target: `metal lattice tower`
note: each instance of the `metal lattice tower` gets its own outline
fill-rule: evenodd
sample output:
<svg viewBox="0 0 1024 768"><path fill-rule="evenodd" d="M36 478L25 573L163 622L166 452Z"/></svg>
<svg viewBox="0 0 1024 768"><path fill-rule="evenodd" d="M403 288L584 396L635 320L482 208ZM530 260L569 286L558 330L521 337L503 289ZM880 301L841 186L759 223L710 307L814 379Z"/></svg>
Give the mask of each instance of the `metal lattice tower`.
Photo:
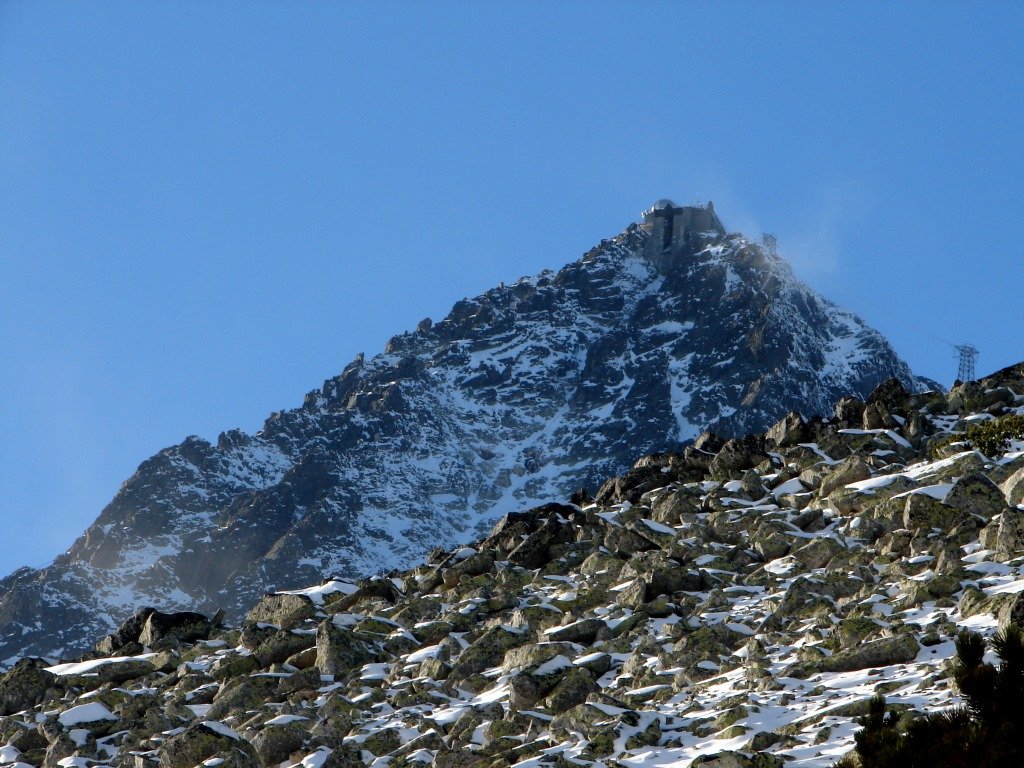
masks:
<svg viewBox="0 0 1024 768"><path fill-rule="evenodd" d="M767 233L762 233L762 248L773 257L777 257L777 239L773 234Z"/></svg>
<svg viewBox="0 0 1024 768"><path fill-rule="evenodd" d="M975 377L975 363L980 351L971 344L963 344L965 345L954 346L955 353L959 361L958 380L962 382L974 381Z"/></svg>

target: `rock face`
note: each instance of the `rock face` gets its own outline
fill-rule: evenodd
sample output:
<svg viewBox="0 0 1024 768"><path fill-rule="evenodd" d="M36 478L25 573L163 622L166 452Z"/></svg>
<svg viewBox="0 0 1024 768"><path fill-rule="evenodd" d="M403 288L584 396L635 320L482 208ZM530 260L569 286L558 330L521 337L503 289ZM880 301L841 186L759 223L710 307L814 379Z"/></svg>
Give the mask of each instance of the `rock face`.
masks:
<svg viewBox="0 0 1024 768"><path fill-rule="evenodd" d="M235 619L264 591L314 582L329 574L356 577L413 563L436 545L450 546L472 539L505 513L560 498L626 470L636 455L676 449L711 428L726 438L765 428L796 408L806 415L831 413L839 396L865 397L882 381L895 376L910 391L923 388L879 334L798 282L783 261L724 229L712 209L679 210L679 228L665 251L646 228L635 224L556 273L548 271L458 302L446 318L393 338L382 355L358 359L306 397L301 407L273 414L258 433L224 432L215 445L193 436L145 461L72 548L43 570L21 569L0 582L0 665L24 653L64 654L83 649L88 639L109 632L139 604L167 610L194 608L209 613L221 606ZM761 446L738 441L717 458L719 474L765 459ZM788 445L802 438L803 424L788 422L775 437ZM873 419L885 422L885 403L869 404Z"/></svg>
<svg viewBox="0 0 1024 768"><path fill-rule="evenodd" d="M417 567L351 583L338 580L261 597L238 624L139 609L103 640L109 650L63 665L27 658L0 679L0 757L5 765L182 768L225 765L229 768L354 768L358 766L484 768L643 765L649 768L775 768L831 765L854 744L855 721L875 693L884 693L894 707L936 712L959 702L949 676L957 634L965 626L991 637L1001 625L1024 625L1024 540L1005 534L1021 511L991 490L1024 466L1024 446L984 459L963 440L965 427L980 417L943 394L895 392L887 381L884 407L893 427L850 427L848 402L835 418L785 416L765 432L736 441L700 439L700 452L650 454L604 485L603 500L569 505L558 500L508 515L470 545L434 550ZM995 419L1024 412L1023 366L977 383L1007 394L985 412ZM156 654L141 646L147 627L161 627ZM790 440L798 422L805 441Z"/></svg>

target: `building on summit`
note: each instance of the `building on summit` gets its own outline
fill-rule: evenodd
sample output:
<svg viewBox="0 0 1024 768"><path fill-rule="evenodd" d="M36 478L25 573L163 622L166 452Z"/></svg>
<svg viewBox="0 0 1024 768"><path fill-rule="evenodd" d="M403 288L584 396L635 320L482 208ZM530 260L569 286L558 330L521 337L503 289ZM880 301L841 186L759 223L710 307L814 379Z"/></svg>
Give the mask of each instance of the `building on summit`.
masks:
<svg viewBox="0 0 1024 768"><path fill-rule="evenodd" d="M706 206L678 206L670 199L662 199L643 212L643 221L640 227L650 235L645 246L645 255L655 257L685 249L691 250L699 245L718 239L726 234L724 227L715 212L713 203L709 201Z"/></svg>

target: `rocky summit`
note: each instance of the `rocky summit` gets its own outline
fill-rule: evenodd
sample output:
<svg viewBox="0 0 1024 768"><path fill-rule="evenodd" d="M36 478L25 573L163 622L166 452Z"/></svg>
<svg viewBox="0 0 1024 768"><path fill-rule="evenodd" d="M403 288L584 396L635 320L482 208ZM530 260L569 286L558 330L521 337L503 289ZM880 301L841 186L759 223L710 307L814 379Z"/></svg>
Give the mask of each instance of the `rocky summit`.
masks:
<svg viewBox="0 0 1024 768"><path fill-rule="evenodd" d="M895 377L911 392L924 388L878 333L797 281L784 261L740 234L728 234L711 205L680 207L662 200L635 223L556 273L543 273L456 303L447 318L392 338L382 355L358 359L306 396L301 407L273 414L256 435L228 430L213 445L195 436L146 460L68 552L43 569L24 568L0 581L0 662L7 667L24 654L66 655L87 648L89 638L112 631L139 605L212 612L220 607L235 621L262 592L316 582L329 575L350 579L414 564L436 545L451 547L483 534L500 516L561 498L626 470L638 454L678 450L708 428L728 438L765 428L792 409L820 416L841 396L866 397L881 381Z"/></svg>
<svg viewBox="0 0 1024 768"><path fill-rule="evenodd" d="M21 659L0 681L0 764L43 767L413 768L645 767L766 768L831 765L852 747L855 718L878 692L905 718L959 703L949 674L955 636L964 627L990 636L1005 624L1024 625L1024 368L1022 364L947 392L910 393L896 380L885 381L865 400L843 397L828 418L789 413L766 431L728 440L706 432L685 450L644 456L628 471L603 483L594 498L562 498L502 517L489 533L465 546L436 549L413 570L266 594L237 626L221 617L141 608L79 659Z"/></svg>

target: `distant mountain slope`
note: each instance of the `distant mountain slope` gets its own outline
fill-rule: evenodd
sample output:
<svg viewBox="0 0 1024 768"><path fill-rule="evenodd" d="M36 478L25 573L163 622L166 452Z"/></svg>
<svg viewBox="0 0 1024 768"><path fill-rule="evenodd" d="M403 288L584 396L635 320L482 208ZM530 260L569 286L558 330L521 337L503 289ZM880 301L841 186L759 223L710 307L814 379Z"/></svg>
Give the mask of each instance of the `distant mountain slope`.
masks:
<svg viewBox="0 0 1024 768"><path fill-rule="evenodd" d="M555 273L547 272L457 303L445 319L391 339L384 354L350 363L343 372L306 396L301 408L273 414L258 433L224 432L215 446L193 436L145 461L73 547L43 570L21 569L0 582L0 661L26 653L67 654L111 628L136 606L224 608L232 615L266 589L313 583L325 575L358 576L414 563L433 547L467 541L505 512L568 497L571 491L622 471L639 455L677 447L709 428L728 436L762 429L790 410L824 414L844 394L866 395L881 381L894 376L911 389L923 388L881 335L795 279L787 264L738 234L727 234L711 208L662 208Z"/></svg>

